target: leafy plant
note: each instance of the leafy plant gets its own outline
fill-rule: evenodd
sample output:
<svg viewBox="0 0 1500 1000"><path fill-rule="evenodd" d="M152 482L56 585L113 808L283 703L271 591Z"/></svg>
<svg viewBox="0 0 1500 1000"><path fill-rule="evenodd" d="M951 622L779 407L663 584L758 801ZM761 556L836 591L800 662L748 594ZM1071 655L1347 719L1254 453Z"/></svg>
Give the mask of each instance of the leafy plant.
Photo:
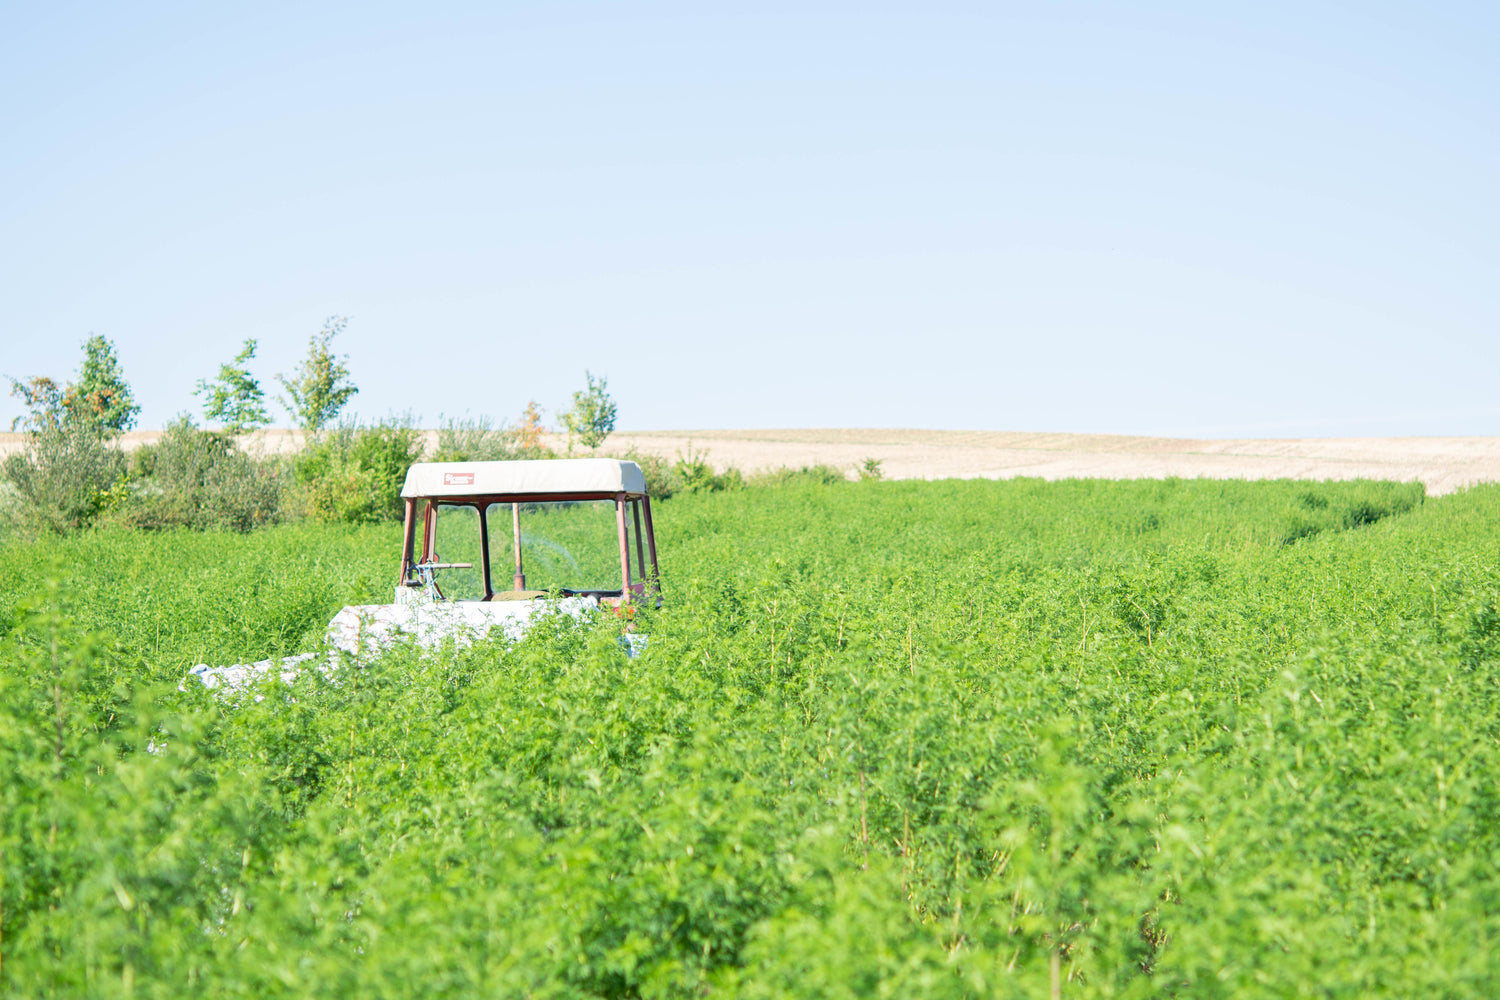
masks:
<svg viewBox="0 0 1500 1000"><path fill-rule="evenodd" d="M555 458L555 453L545 445L535 426L526 422L538 416L532 403L519 426L496 425L488 416L451 418L440 421L437 449L432 461L489 461Z"/></svg>
<svg viewBox="0 0 1500 1000"><path fill-rule="evenodd" d="M54 424L40 424L26 436L23 451L7 456L2 467L4 480L15 488L19 503L19 515L25 527L33 530L68 531L84 527L117 502L116 486L124 473L126 461L110 433L97 424L66 421Z"/></svg>
<svg viewBox="0 0 1500 1000"><path fill-rule="evenodd" d="M419 432L409 418L396 418L366 426L350 421L318 433L294 459L295 474L307 512L316 519L333 522L362 523L399 519L404 509L399 494L410 466L421 459L424 446Z"/></svg>
<svg viewBox="0 0 1500 1000"><path fill-rule="evenodd" d="M78 381L70 385L64 393L62 403L74 420L96 424L108 432L123 432L134 425L141 408L135 403L132 391L123 376L113 345L104 336L92 335L84 344L85 355Z"/></svg>
<svg viewBox="0 0 1500 1000"><path fill-rule="evenodd" d="M159 439L130 453L131 488L115 515L123 524L146 529L177 527L245 531L277 521L281 515L283 485L279 466L274 460L257 460L239 449L232 434L198 429L186 415L170 424Z"/></svg>
<svg viewBox="0 0 1500 1000"><path fill-rule="evenodd" d="M827 464L817 464L793 469L786 467L758 472L750 477L748 481L755 485L774 486L784 486L800 484L831 485L845 482L847 478L843 470Z"/></svg>
<svg viewBox="0 0 1500 1000"><path fill-rule="evenodd" d="M336 358L331 349L332 340L347 327L347 317L332 316L326 320L322 329L310 338L308 354L290 378L280 374L276 376L286 394L277 398L291 415L298 427L311 432L319 431L333 421L358 390L351 379L347 365L348 357Z"/></svg>
<svg viewBox="0 0 1500 1000"><path fill-rule="evenodd" d="M230 362L221 366L214 380L199 380L194 394L203 397L205 418L219 422L230 435L237 436L269 423L269 417L265 409L263 391L248 369L248 362L254 358L257 345L255 339L246 339L240 353Z"/></svg>
<svg viewBox="0 0 1500 1000"><path fill-rule="evenodd" d="M132 425L139 410L122 375L112 344L101 336L92 336L84 343L85 355L77 382L61 385L45 375L22 380L10 379L13 395L19 397L30 412L12 423L27 432L23 451L8 456L0 467L0 480L14 489L17 516L27 530L69 531L88 525L101 513L117 506L123 497L121 482L125 461L115 442L120 432Z"/></svg>
<svg viewBox="0 0 1500 1000"><path fill-rule="evenodd" d="M514 431L514 449L517 457L531 459L552 458L556 456L554 450L548 446L545 440L546 429L542 421L542 411L537 401L533 400L528 402Z"/></svg>
<svg viewBox="0 0 1500 1000"><path fill-rule="evenodd" d="M994 997L1495 996L1500 973L1483 943L1498 931L1500 606L1500 486L1423 501L1420 486L1375 483L1012 481L889 482L878 489L830 488L806 479L676 496L656 514L666 606L639 608L633 624L651 643L633 660L620 649L621 619L543 617L524 640L433 651L399 648L365 666L310 669L226 701L181 680L188 665L317 650L322 624L343 604L387 599L400 537L395 525L280 524L249 534L98 530L0 545L0 989L15 995ZM1292 513L1323 525L1293 545L1281 544Z"/></svg>
<svg viewBox="0 0 1500 1000"><path fill-rule="evenodd" d="M11 393L22 401L30 413L13 421L12 428L38 432L57 429L65 424L88 426L109 435L119 433L132 427L140 410L123 375L112 343L102 336L92 335L84 343L84 358L77 381L62 386L46 376L35 376L22 380L11 378Z"/></svg>
<svg viewBox="0 0 1500 1000"><path fill-rule="evenodd" d="M671 463L666 459L656 454L643 452L635 448L610 456L635 463L642 468L648 494L653 501L669 499L680 487L680 480Z"/></svg>
<svg viewBox="0 0 1500 1000"><path fill-rule="evenodd" d="M687 493L712 493L737 488L743 484L743 478L737 469L730 468L721 473L716 471L705 453L695 451L690 441L686 453L679 452L672 468L675 490Z"/></svg>
<svg viewBox="0 0 1500 1000"><path fill-rule="evenodd" d="M436 453L432 460L440 462L484 461L507 460L515 458L512 436L504 425L497 428L491 418L482 415L478 417L449 418L440 420Z"/></svg>
<svg viewBox="0 0 1500 1000"><path fill-rule="evenodd" d="M571 455L575 436L586 448L597 449L614 429L617 413L617 405L607 391L607 380L603 377L595 378L590 372L586 372L587 388L573 392L571 408L560 416L569 436L568 451Z"/></svg>
<svg viewBox="0 0 1500 1000"><path fill-rule="evenodd" d="M63 403L65 389L51 378L44 376L33 376L23 380L11 378L11 395L20 399L29 412L25 415L14 418L12 422L12 431L23 430L34 433L61 427L68 417L68 412Z"/></svg>

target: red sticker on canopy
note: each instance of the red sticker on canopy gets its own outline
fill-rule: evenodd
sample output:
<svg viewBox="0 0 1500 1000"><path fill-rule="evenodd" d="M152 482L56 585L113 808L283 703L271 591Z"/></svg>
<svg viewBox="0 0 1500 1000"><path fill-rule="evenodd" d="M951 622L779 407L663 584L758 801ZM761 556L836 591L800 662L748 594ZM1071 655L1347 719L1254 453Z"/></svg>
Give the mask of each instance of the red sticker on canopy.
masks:
<svg viewBox="0 0 1500 1000"><path fill-rule="evenodd" d="M474 473L470 472L449 472L443 474L443 484L446 486L454 486L458 485L462 486L473 485L474 481Z"/></svg>

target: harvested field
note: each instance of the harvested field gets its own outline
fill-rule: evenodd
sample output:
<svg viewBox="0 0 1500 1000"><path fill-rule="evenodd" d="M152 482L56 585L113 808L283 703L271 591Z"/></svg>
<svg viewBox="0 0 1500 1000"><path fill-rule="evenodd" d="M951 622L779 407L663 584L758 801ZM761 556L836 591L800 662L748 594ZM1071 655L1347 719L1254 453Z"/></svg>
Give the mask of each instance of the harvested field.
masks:
<svg viewBox="0 0 1500 1000"><path fill-rule="evenodd" d="M669 457L694 449L718 468L733 466L747 470L822 463L851 468L867 458L880 459L887 478L906 479L1041 477L1050 480L1068 478L1181 478L1346 480L1360 478L1423 482L1429 495L1440 495L1477 482L1500 481L1500 437L1369 438L1202 440L1084 434L865 429L799 430L722 430L627 432L611 436L610 449L632 448Z"/></svg>
<svg viewBox="0 0 1500 1000"><path fill-rule="evenodd" d="M1500 437L1430 437L1201 440L1114 435L893 429L733 430L631 431L612 434L604 450L615 453L632 448L671 459L695 451L720 470L732 466L746 471L825 464L852 469L868 457L881 460L886 478L912 479L1037 477L1050 480L1068 478L1180 478L1346 480L1360 478L1423 482L1429 495L1441 495L1474 483L1500 481ZM249 449L285 454L300 446L301 432L269 429L250 436ZM0 458L20 448L21 434L0 434ZM155 439L159 431L137 431L124 436L127 449ZM435 445L436 431L429 431L429 448ZM564 439L554 438L554 447L564 447Z"/></svg>

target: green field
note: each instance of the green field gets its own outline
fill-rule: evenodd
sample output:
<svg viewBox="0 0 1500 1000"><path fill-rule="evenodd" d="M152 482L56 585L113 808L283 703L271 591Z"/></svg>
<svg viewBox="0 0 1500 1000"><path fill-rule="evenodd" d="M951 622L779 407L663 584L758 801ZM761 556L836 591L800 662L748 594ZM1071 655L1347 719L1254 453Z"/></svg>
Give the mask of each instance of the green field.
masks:
<svg viewBox="0 0 1500 1000"><path fill-rule="evenodd" d="M0 996L509 997L1494 997L1500 989L1500 580L1500 487L1423 500L1420 487L1377 483L1024 481L791 485L676 497L656 507L666 606L639 615L651 645L634 661L620 651L618 619L545 623L518 645L391 654L370 668L304 676L232 707L179 680L189 667L314 649L326 620L344 603L386 602L396 578L400 527L292 525L240 534L103 530L0 548Z"/></svg>

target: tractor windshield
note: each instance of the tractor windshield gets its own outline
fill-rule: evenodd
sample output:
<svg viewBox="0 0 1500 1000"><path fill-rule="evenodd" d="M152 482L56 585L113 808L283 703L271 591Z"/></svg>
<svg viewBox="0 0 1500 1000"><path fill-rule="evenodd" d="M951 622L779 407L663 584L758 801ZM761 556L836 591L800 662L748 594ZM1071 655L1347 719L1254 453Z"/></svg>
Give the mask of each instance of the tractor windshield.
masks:
<svg viewBox="0 0 1500 1000"><path fill-rule="evenodd" d="M613 499L530 503L493 503L487 508L493 585L496 590L534 591L619 592L623 584L616 506ZM517 523L519 527L522 580L514 578L515 556L513 540ZM634 545L633 525L627 525L630 544Z"/></svg>

